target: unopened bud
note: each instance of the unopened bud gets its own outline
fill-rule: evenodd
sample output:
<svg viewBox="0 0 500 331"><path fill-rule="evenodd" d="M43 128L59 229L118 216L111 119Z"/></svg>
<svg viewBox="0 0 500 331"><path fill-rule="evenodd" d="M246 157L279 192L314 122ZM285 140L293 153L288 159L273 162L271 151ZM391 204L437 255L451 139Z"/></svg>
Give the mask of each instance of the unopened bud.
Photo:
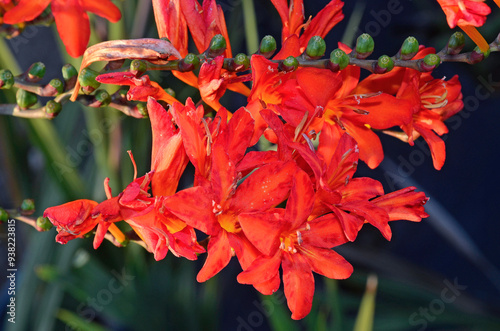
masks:
<svg viewBox="0 0 500 331"><path fill-rule="evenodd" d="M5 222L9 219L9 215L6 210L0 207L0 223L4 223Z"/></svg>
<svg viewBox="0 0 500 331"><path fill-rule="evenodd" d="M246 54L242 53L238 53L234 58L234 62L237 67L238 72L239 71L243 71L249 68L250 66L250 61L249 57Z"/></svg>
<svg viewBox="0 0 500 331"><path fill-rule="evenodd" d="M349 64L350 60L349 56L342 50L341 49L337 49L333 51L332 51L330 55L330 60L328 65L329 69L333 71L334 72L345 69Z"/></svg>
<svg viewBox="0 0 500 331"><path fill-rule="evenodd" d="M326 44L324 40L319 36L313 36L309 41L306 50L306 55L311 58L313 59L317 59L322 57L325 53L326 49Z"/></svg>
<svg viewBox="0 0 500 331"><path fill-rule="evenodd" d="M455 32L450 38L447 45L447 54L451 55L455 55L460 53L464 47L465 45L465 37L463 33L461 32Z"/></svg>
<svg viewBox="0 0 500 331"><path fill-rule="evenodd" d="M34 213L35 211L35 203L33 199L24 199L21 204L20 209L20 213L25 216L28 216Z"/></svg>
<svg viewBox="0 0 500 331"><path fill-rule="evenodd" d="M277 48L277 44L275 39L274 37L270 35L266 35L261 41L259 49L259 54L265 57L265 58L269 58L273 55Z"/></svg>
<svg viewBox="0 0 500 331"><path fill-rule="evenodd" d="M82 90L85 94L89 94L91 93L101 85L102 84L95 80L99 73L89 68L85 68L83 69L82 69L79 76L78 75L78 80L82 88Z"/></svg>
<svg viewBox="0 0 500 331"><path fill-rule="evenodd" d="M59 114L62 109L62 105L60 103L53 100L50 100L46 103L45 108L45 113L49 116L47 117L51 119L54 118Z"/></svg>
<svg viewBox="0 0 500 331"><path fill-rule="evenodd" d="M111 97L107 91L100 89L98 89L95 94L95 98L99 107L103 107L109 105L111 101Z"/></svg>
<svg viewBox="0 0 500 331"><path fill-rule="evenodd" d="M479 47L477 47L470 53L469 58L471 64L475 64L480 62L482 61L489 56L491 51L489 47L486 52L482 52Z"/></svg>
<svg viewBox="0 0 500 331"><path fill-rule="evenodd" d="M214 58L223 54L226 49L227 46L225 38L220 34L216 34L211 40L208 52L208 57L213 58Z"/></svg>
<svg viewBox="0 0 500 331"><path fill-rule="evenodd" d="M48 85L49 86L53 89L55 93L50 95L58 95L64 92L64 85L62 81L59 79L55 78L51 80Z"/></svg>
<svg viewBox="0 0 500 331"><path fill-rule="evenodd" d="M67 81L78 75L78 72L74 66L70 64L65 64L62 68L62 75L64 80Z"/></svg>
<svg viewBox="0 0 500 331"><path fill-rule="evenodd" d="M381 55L383 56L380 56L375 67L375 73L380 74L382 74L391 71L394 67L394 62L392 58L386 55Z"/></svg>
<svg viewBox="0 0 500 331"><path fill-rule="evenodd" d="M0 89L9 89L14 85L15 81L14 77L10 70L5 69L1 69L0 72Z"/></svg>
<svg viewBox="0 0 500 331"><path fill-rule="evenodd" d="M291 56L289 56L280 63L279 68L281 71L290 72L295 71L298 67L299 64L297 59L295 57Z"/></svg>
<svg viewBox="0 0 500 331"><path fill-rule="evenodd" d="M192 71L199 67L200 61L200 60L197 55L193 54L194 53L190 53L186 55L186 57L179 62L179 71L183 72Z"/></svg>
<svg viewBox="0 0 500 331"><path fill-rule="evenodd" d="M18 106L22 109L27 109L31 107L37 103L38 99L37 95L31 92L22 89L18 89L18 90L16 94L16 102Z"/></svg>
<svg viewBox="0 0 500 331"><path fill-rule="evenodd" d="M42 231L46 231L50 230L53 226L49 219L46 217L41 216L37 218L36 222L36 226Z"/></svg>
<svg viewBox="0 0 500 331"><path fill-rule="evenodd" d="M414 37L409 35L403 43L400 50L400 58L403 60L409 60L413 58L418 51L419 49L419 45L418 40Z"/></svg>
<svg viewBox="0 0 500 331"><path fill-rule="evenodd" d="M424 57L424 58L422 62L420 63L420 67L421 71L426 72L432 71L433 70L438 67L441 62L441 60L439 56L435 54L429 54Z"/></svg>
<svg viewBox="0 0 500 331"><path fill-rule="evenodd" d="M373 52L374 48L374 41L372 37L368 34L364 33L358 37L355 50L356 50L356 57L359 59L364 59L368 57Z"/></svg>
<svg viewBox="0 0 500 331"><path fill-rule="evenodd" d="M46 70L44 63L40 62L37 62L32 64L28 70L27 76L27 80L31 82L37 82L41 80L44 77Z"/></svg>
<svg viewBox="0 0 500 331"><path fill-rule="evenodd" d="M141 76L143 74L147 71L148 67L146 62L142 60L136 59L130 63L130 67L129 71L135 75L137 77Z"/></svg>

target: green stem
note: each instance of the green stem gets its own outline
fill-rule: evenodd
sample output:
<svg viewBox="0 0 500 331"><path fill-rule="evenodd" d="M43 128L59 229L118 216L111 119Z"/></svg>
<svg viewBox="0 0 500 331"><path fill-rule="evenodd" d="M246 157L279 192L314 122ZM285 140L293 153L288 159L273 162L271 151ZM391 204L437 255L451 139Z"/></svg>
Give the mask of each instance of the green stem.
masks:
<svg viewBox="0 0 500 331"><path fill-rule="evenodd" d="M247 52L250 54L257 52L259 45L259 38L257 24L255 9L254 5L253 0L243 0L242 2L243 12L245 31Z"/></svg>

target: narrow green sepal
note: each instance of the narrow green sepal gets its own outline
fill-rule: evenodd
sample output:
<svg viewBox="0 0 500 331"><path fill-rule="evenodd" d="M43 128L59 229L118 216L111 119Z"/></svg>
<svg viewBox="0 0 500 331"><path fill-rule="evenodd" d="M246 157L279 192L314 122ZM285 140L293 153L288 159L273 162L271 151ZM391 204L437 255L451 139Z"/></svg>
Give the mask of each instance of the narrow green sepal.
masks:
<svg viewBox="0 0 500 331"><path fill-rule="evenodd" d="M40 62L36 62L31 65L29 69L28 68L27 79L31 82L37 82L41 80L44 77L46 70L44 63Z"/></svg>
<svg viewBox="0 0 500 331"><path fill-rule="evenodd" d="M18 89L18 90L16 94L16 102L18 106L22 109L27 109L31 107L37 103L38 99L37 95L31 92L22 89Z"/></svg>
<svg viewBox="0 0 500 331"><path fill-rule="evenodd" d="M21 204L20 209L20 213L25 216L33 214L35 211L35 203L33 199L24 199Z"/></svg>
<svg viewBox="0 0 500 331"><path fill-rule="evenodd" d="M465 45L465 37L463 33L461 32L454 32L456 33L452 34L448 42L447 47L447 54L451 55L455 55L460 53L461 52Z"/></svg>
<svg viewBox="0 0 500 331"><path fill-rule="evenodd" d="M60 103L53 100L50 100L46 103L45 108L45 112L48 116L50 119L54 118L60 113L62 109L62 105Z"/></svg>
<svg viewBox="0 0 500 331"><path fill-rule="evenodd" d="M405 40L402 45L400 51L400 58L403 60L409 60L413 58L418 51L419 49L419 44L418 40L414 37L410 36L405 39Z"/></svg>
<svg viewBox="0 0 500 331"><path fill-rule="evenodd" d="M97 80L96 82L96 77L98 76L98 72L95 71L89 68L83 68L78 78L78 80L82 88L82 90L85 94L89 94L91 93L101 85Z"/></svg>
<svg viewBox="0 0 500 331"><path fill-rule="evenodd" d="M306 50L306 55L311 58L313 59L317 59L322 57L325 53L326 49L326 44L324 40L324 39L319 36L313 36L309 41Z"/></svg>
<svg viewBox="0 0 500 331"><path fill-rule="evenodd" d="M212 39L208 50L208 57L213 58L214 58L223 54L227 46L225 38L220 34L216 34Z"/></svg>
<svg viewBox="0 0 500 331"><path fill-rule="evenodd" d="M333 71L334 72L345 69L349 64L350 60L349 56L342 50L340 49L336 49L330 53L330 60L328 64L329 69Z"/></svg>
<svg viewBox="0 0 500 331"><path fill-rule="evenodd" d="M259 49L259 54L267 58L269 58L273 55L277 48L277 44L275 39L274 37L270 35L266 35L266 36L262 38Z"/></svg>
<svg viewBox="0 0 500 331"><path fill-rule="evenodd" d="M374 40L369 34L365 33L358 37L355 50L356 50L356 57L360 59L364 59L367 57L373 52L374 48Z"/></svg>
<svg viewBox="0 0 500 331"><path fill-rule="evenodd" d="M5 222L9 219L9 215L6 210L0 207L0 223L4 223Z"/></svg>
<svg viewBox="0 0 500 331"><path fill-rule="evenodd" d="M0 72L0 89L9 89L14 85L15 81L14 77L11 71L6 69L1 69Z"/></svg>
<svg viewBox="0 0 500 331"><path fill-rule="evenodd" d="M37 218L36 222L36 226L42 231L46 231L50 230L53 226L49 219L46 217L41 216Z"/></svg>

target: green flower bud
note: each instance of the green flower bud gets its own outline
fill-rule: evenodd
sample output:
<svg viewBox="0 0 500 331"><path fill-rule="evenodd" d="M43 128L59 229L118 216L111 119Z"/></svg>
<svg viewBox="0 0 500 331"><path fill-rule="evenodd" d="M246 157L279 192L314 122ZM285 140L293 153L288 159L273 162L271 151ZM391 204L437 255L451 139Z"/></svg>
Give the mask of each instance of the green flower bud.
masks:
<svg viewBox="0 0 500 331"><path fill-rule="evenodd" d="M238 53L234 58L234 63L237 65L235 66L242 67L237 70L242 71L248 69L250 66L250 61L249 57L246 54L242 53Z"/></svg>
<svg viewBox="0 0 500 331"><path fill-rule="evenodd" d="M185 58L180 61L179 66L179 71L183 72L192 71L199 67L200 63L200 60L198 56L192 53L188 53Z"/></svg>
<svg viewBox="0 0 500 331"><path fill-rule="evenodd" d="M54 94L56 95L60 94L64 92L64 85L62 81L60 79L54 78L49 83L50 86L55 89L56 93Z"/></svg>
<svg viewBox="0 0 500 331"><path fill-rule="evenodd" d="M21 204L20 209L20 213L25 216L33 214L35 211L35 203L33 199L24 199Z"/></svg>
<svg viewBox="0 0 500 331"><path fill-rule="evenodd" d="M383 55L379 57L379 58L375 68L375 73L381 74L384 73L391 71L394 67L394 62L392 58L386 55Z"/></svg>
<svg viewBox="0 0 500 331"><path fill-rule="evenodd" d="M470 53L469 58L470 63L473 64L479 63L489 56L491 52L490 47L484 54L480 49L480 48L476 46L474 50Z"/></svg>
<svg viewBox="0 0 500 331"><path fill-rule="evenodd" d="M267 58L269 58L273 55L277 48L277 44L275 39L273 36L267 35L261 40L261 41L259 49L259 54Z"/></svg>
<svg viewBox="0 0 500 331"><path fill-rule="evenodd" d="M174 90L170 88L165 88L164 91L171 96L175 98L176 96L176 94Z"/></svg>
<svg viewBox="0 0 500 331"><path fill-rule="evenodd" d="M431 71L438 67L441 62L441 60L439 56L435 54L429 54L424 57L424 58L422 62L420 63L420 67L421 71L426 72Z"/></svg>
<svg viewBox="0 0 500 331"><path fill-rule="evenodd" d="M59 114L62 109L62 105L60 103L53 100L50 100L46 103L45 108L45 113L49 116L47 117L51 119L54 118Z"/></svg>
<svg viewBox="0 0 500 331"><path fill-rule="evenodd" d="M310 57L311 58L316 59L321 57L325 54L326 48L326 44L324 40L319 36L313 36L309 41L306 50L306 55Z"/></svg>
<svg viewBox="0 0 500 331"><path fill-rule="evenodd" d="M331 71L335 72L345 69L349 64L350 63L350 59L348 55L342 50L341 49L337 49L333 51L332 51L330 55L330 61L328 66Z"/></svg>
<svg viewBox="0 0 500 331"><path fill-rule="evenodd" d="M463 33L461 32L455 32L450 38L447 45L447 54L454 55L458 54L461 52L465 45L465 37Z"/></svg>
<svg viewBox="0 0 500 331"><path fill-rule="evenodd" d="M100 89L98 89L95 94L95 98L98 103L98 106L103 107L109 105L111 101L111 97L107 91Z"/></svg>
<svg viewBox="0 0 500 331"><path fill-rule="evenodd" d="M37 95L31 92L22 89L18 89L18 90L16 94L16 101L18 105L21 109L27 109L31 107L37 103L38 99Z"/></svg>
<svg viewBox="0 0 500 331"><path fill-rule="evenodd" d="M208 57L209 57L213 58L223 54L226 49L227 46L225 38L220 34L216 34L211 40L208 52Z"/></svg>
<svg viewBox="0 0 500 331"><path fill-rule="evenodd" d="M39 216L36 221L36 226L42 231L46 231L50 230L53 226L52 224L47 217Z"/></svg>
<svg viewBox="0 0 500 331"><path fill-rule="evenodd" d="M0 223L4 223L5 222L9 219L9 215L6 210L0 207Z"/></svg>
<svg viewBox="0 0 500 331"><path fill-rule="evenodd" d="M402 60L409 60L415 56L419 49L419 45L418 40L414 37L409 35L403 43L400 50L400 56Z"/></svg>
<svg viewBox="0 0 500 331"><path fill-rule="evenodd" d="M15 81L14 77L10 70L5 69L1 69L0 72L0 89L9 89L14 85Z"/></svg>
<svg viewBox="0 0 500 331"><path fill-rule="evenodd" d="M148 68L146 61L135 59L130 63L130 67L129 71L137 76L137 77L140 76L146 72Z"/></svg>
<svg viewBox="0 0 500 331"><path fill-rule="evenodd" d="M69 64L65 64L62 68L62 75L65 81L67 81L74 77L78 76L78 72L73 65Z"/></svg>
<svg viewBox="0 0 500 331"><path fill-rule="evenodd" d="M78 80L82 88L82 90L85 94L89 94L91 93L101 85L97 80L96 82L96 77L98 76L98 72L95 71L89 68L84 68L80 73L79 77L78 75Z"/></svg>
<svg viewBox="0 0 500 331"><path fill-rule="evenodd" d="M32 64L28 70L28 72L27 77L30 82L37 82L41 80L44 76L46 71L45 65L41 62L37 62Z"/></svg>
<svg viewBox="0 0 500 331"><path fill-rule="evenodd" d="M137 109L140 114L145 118L149 117L148 116L148 112L147 108L146 103L138 103L136 106Z"/></svg>
<svg viewBox="0 0 500 331"><path fill-rule="evenodd" d="M287 72L295 71L298 67L299 63L297 59L295 57L291 56L289 56L280 63L279 68L281 70Z"/></svg>
<svg viewBox="0 0 500 331"><path fill-rule="evenodd" d="M357 55L356 57L360 59L364 59L370 55L373 52L374 48L374 41L372 37L368 34L364 33L358 37L355 50L356 50Z"/></svg>

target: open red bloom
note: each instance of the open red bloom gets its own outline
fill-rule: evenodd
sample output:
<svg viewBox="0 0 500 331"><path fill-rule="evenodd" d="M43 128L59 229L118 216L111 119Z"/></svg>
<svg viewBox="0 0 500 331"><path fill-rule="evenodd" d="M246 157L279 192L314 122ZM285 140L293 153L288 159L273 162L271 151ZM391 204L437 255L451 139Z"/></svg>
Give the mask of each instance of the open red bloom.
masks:
<svg viewBox="0 0 500 331"><path fill-rule="evenodd" d="M33 20L41 14L46 7L50 4L59 34L69 54L73 57L81 56L84 52L87 46L90 35L90 26L87 11L92 12L107 19L112 22L116 22L121 19L121 14L118 8L109 0L20 0L17 5L6 13L4 17L4 23L10 24L14 24Z"/></svg>
<svg viewBox="0 0 500 331"><path fill-rule="evenodd" d="M448 23L451 29L459 25L471 25L477 27L482 26L486 20L486 16L490 14L491 10L488 5L484 3L484 0L437 0L446 15Z"/></svg>

